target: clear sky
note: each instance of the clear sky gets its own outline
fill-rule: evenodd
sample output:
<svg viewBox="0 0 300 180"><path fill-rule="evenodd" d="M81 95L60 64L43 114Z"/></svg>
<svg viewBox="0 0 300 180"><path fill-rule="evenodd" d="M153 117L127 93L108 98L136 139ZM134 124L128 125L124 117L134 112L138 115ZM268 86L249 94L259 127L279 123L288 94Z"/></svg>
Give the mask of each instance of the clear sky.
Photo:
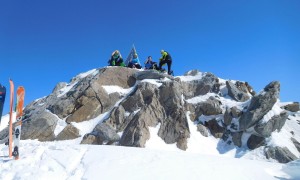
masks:
<svg viewBox="0 0 300 180"><path fill-rule="evenodd" d="M70 1L58 0L45 1L39 0L15 0L9 1L1 0L0 5L0 83L5 85L9 91L9 78L13 79L16 86L22 85L26 88L25 105L33 100L50 94L57 83L62 81L67 82L73 77L78 74L92 69L106 66L112 50L118 49L126 58L134 42L141 61L145 60L148 55L152 55L153 59L158 61L161 49L167 50L173 57L173 69L176 75L183 75L187 70L197 69L204 72L211 72L220 78L247 81L258 92L271 81L276 80L281 81L281 101L300 101L300 71L300 0L187 0L183 1L173 0L153 0L149 1L135 0L90 0L84 1L74 0ZM7 96L4 113L8 112L8 106L9 96Z"/></svg>

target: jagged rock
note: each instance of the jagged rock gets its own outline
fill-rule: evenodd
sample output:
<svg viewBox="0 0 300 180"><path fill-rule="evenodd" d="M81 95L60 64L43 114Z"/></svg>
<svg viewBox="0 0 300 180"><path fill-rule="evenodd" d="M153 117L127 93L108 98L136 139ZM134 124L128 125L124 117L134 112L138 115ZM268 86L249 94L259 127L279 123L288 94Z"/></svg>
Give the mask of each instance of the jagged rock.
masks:
<svg viewBox="0 0 300 180"><path fill-rule="evenodd" d="M65 82L61 82L57 84L53 90L52 93L57 95L61 93L60 90L66 87L67 85L67 83Z"/></svg>
<svg viewBox="0 0 300 180"><path fill-rule="evenodd" d="M215 138L221 138L225 132L226 130L225 128L219 125L216 119L213 119L207 122L207 126L211 133Z"/></svg>
<svg viewBox="0 0 300 180"><path fill-rule="evenodd" d="M83 139L80 144L87 144L98 145L102 143L100 142L99 142L97 137L95 135L91 134L86 134L83 138Z"/></svg>
<svg viewBox="0 0 300 180"><path fill-rule="evenodd" d="M264 145L265 143L265 138L254 135L251 135L247 142L247 144L248 148L252 150Z"/></svg>
<svg viewBox="0 0 300 180"><path fill-rule="evenodd" d="M184 82L186 81L181 82L182 84L183 92L184 96L188 99L193 97L206 94L211 91L212 91L213 85L217 83L218 79L216 76L210 73L206 73L200 80L195 80Z"/></svg>
<svg viewBox="0 0 300 180"><path fill-rule="evenodd" d="M231 114L233 118L237 118L241 116L241 110L240 110L235 106L231 108Z"/></svg>
<svg viewBox="0 0 300 180"><path fill-rule="evenodd" d="M187 150L187 140L190 136L190 132L188 127L188 123L185 115L183 109L180 109L180 110L171 115L167 118L163 120L162 121L158 134L167 144L172 144L177 142L177 147L183 150Z"/></svg>
<svg viewBox="0 0 300 180"><path fill-rule="evenodd" d="M243 133L244 132L235 132L231 133L232 135L232 140L234 144L235 145L239 147L243 146L242 145L242 141L241 140Z"/></svg>
<svg viewBox="0 0 300 180"><path fill-rule="evenodd" d="M252 98L249 106L246 112L244 112L239 120L239 125L240 131L246 130L248 128L252 126L260 120L262 119L265 114L271 110L273 106L276 102L279 96L280 87L280 83L278 81L274 81L269 84L265 87L263 92L257 95Z"/></svg>
<svg viewBox="0 0 300 180"><path fill-rule="evenodd" d="M195 76L201 72L197 70L191 70L187 72L183 75L186 76Z"/></svg>
<svg viewBox="0 0 300 180"><path fill-rule="evenodd" d="M224 124L227 126L231 124L233 118L231 114L232 114L231 109L230 108L226 108L226 110L224 116Z"/></svg>
<svg viewBox="0 0 300 180"><path fill-rule="evenodd" d="M231 83L233 82L227 81L226 80L226 85L228 89L228 95L235 100L241 102L242 102L246 101L251 98L250 97L247 93L248 92L246 86L240 82L238 82L235 84Z"/></svg>
<svg viewBox="0 0 300 180"><path fill-rule="evenodd" d="M205 125L199 124L197 126L197 131L199 131L203 136L208 137L209 135L209 133L207 127L203 126Z"/></svg>
<svg viewBox="0 0 300 180"><path fill-rule="evenodd" d="M289 149L285 147L281 147L275 146L277 147L268 147L265 152L266 156L269 160L271 158L277 160L278 160L279 163L287 163L291 161L293 161L297 159L297 157L288 150Z"/></svg>
<svg viewBox="0 0 300 180"><path fill-rule="evenodd" d="M92 144L101 145L103 144L110 145L120 140L120 137L113 128L109 125L105 123L101 123L97 125L91 133L86 134L81 142L81 144Z"/></svg>
<svg viewBox="0 0 300 180"><path fill-rule="evenodd" d="M264 137L268 137L272 134L271 133L275 131L275 130L280 131L281 129L284 125L288 116L287 112L283 112L279 114L281 115L276 115L271 118L267 123L262 123L258 124L254 127L255 131L261 136Z"/></svg>
<svg viewBox="0 0 300 180"><path fill-rule="evenodd" d="M295 102L291 104L289 104L284 106L284 109L292 112L296 112L300 110L299 103L300 102Z"/></svg>
<svg viewBox="0 0 300 180"><path fill-rule="evenodd" d="M166 77L173 80L174 78L175 77L162 73L161 73L155 70L149 70L145 71L139 71L134 74L134 76L137 80L152 79L162 79Z"/></svg>
<svg viewBox="0 0 300 180"><path fill-rule="evenodd" d="M203 114L204 115L208 116L211 115L215 115L222 114L222 110L220 106L221 104L221 102L212 96L211 95L207 101L196 104L196 107L195 112L197 117L198 117Z"/></svg>
<svg viewBox="0 0 300 180"><path fill-rule="evenodd" d="M245 82L245 86L246 86L248 91L252 96L256 95L256 93L253 89L252 86L250 86L248 82Z"/></svg>
<svg viewBox="0 0 300 180"><path fill-rule="evenodd" d="M145 145L146 141L150 138L150 134L149 129L144 119L139 119L138 116L135 116L130 122L126 128L125 129L123 133L119 143L123 146L140 147L145 147Z"/></svg>
<svg viewBox="0 0 300 180"><path fill-rule="evenodd" d="M79 137L80 137L79 130L71 124L69 124L57 135L56 140L68 140L75 139Z"/></svg>
<svg viewBox="0 0 300 180"><path fill-rule="evenodd" d="M299 153L300 151L300 144L295 138L291 138L291 140L297 149Z"/></svg>
<svg viewBox="0 0 300 180"><path fill-rule="evenodd" d="M219 83L219 79L216 79L216 81L214 85L213 86L211 91L217 94L220 92L220 88L221 84Z"/></svg>
<svg viewBox="0 0 300 180"><path fill-rule="evenodd" d="M110 124L110 126L116 129L116 130L120 132L124 130L128 123L125 123L127 118L125 116L125 111L122 105L121 105L117 107L116 107L113 109L109 118L106 122L108 124Z"/></svg>
<svg viewBox="0 0 300 180"><path fill-rule="evenodd" d="M21 138L24 139L37 139L40 141L53 141L55 138L54 132L58 119L56 116L51 113L47 111L45 111L40 114L35 116L31 116L29 120L25 121L22 125Z"/></svg>

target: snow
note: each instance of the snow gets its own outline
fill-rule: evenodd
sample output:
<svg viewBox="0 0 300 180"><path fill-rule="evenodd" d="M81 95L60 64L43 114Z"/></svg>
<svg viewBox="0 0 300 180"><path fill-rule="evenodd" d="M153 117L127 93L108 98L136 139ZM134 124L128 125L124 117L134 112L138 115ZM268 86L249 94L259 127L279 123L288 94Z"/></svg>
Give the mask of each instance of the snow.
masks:
<svg viewBox="0 0 300 180"><path fill-rule="evenodd" d="M0 179L4 179L8 180L13 179L87 179L158 179L265 179L290 178L299 178L298 170L300 164L296 162L286 165L261 161L221 157L180 151L173 151L159 150L144 148L138 148L115 146L74 145L63 142L40 142L32 140L21 141L21 158L17 161L2 156L0 160ZM7 147L0 146L2 150Z"/></svg>
<svg viewBox="0 0 300 180"><path fill-rule="evenodd" d="M271 110L265 115L264 116L261 121L260 119L261 124L262 123L267 123L272 117L276 115L280 115L280 113L284 111L284 110L280 108L280 104L278 99L277 101L273 106Z"/></svg>
<svg viewBox="0 0 300 180"><path fill-rule="evenodd" d="M157 86L158 87L159 87L163 84L161 82L160 84L157 80L151 79L145 79L140 82L145 82L153 84Z"/></svg>
<svg viewBox="0 0 300 180"><path fill-rule="evenodd" d="M198 72L199 73L194 76L189 76L191 75L185 76L178 76L176 77L180 78L181 81L189 82L188 81L200 80L205 74L206 73Z"/></svg>
<svg viewBox="0 0 300 180"><path fill-rule="evenodd" d="M126 94L128 94L132 89L133 88L123 89L123 88L119 86L112 85L110 86L102 86L107 93L109 94L116 93L116 92L123 95Z"/></svg>
<svg viewBox="0 0 300 180"><path fill-rule="evenodd" d="M166 144L158 135L161 123L154 127L149 127L150 134L150 138L146 143L144 148L123 147L119 146L91 145L80 145L82 137L72 140L48 142L40 142L36 140L20 140L20 160L14 160L8 157L8 147L0 143L0 179L10 180L15 179L55 179L59 180L63 179L117 179L140 179L181 179L262 179L266 180L271 179L300 179L300 160L285 164L278 163L274 160L267 160L264 154L264 146L250 151L245 145L251 133L243 133L242 140L242 147L238 148L232 145L227 144L221 140L214 138L211 134L207 137L202 136L197 130L197 126L189 119L189 111L186 115L188 122L190 136L187 143L188 148L185 152L176 147L176 143L172 144ZM280 132L273 132L270 138L266 139L269 146L275 146L288 147L298 158L300 155L295 146L288 140L292 137L296 139L300 142L300 112L290 114L289 118ZM241 110L251 102L237 102L227 97L221 97L213 93L208 93L207 95L199 96L185 100L182 95L182 102L197 103L205 101L211 96L216 97L222 104L221 108L224 110L235 106ZM72 121L72 125L79 129L81 136L92 131L96 125L106 119L110 115L110 110L88 121L76 123ZM116 106L124 100L128 94L132 92L136 86L128 89L124 89L118 86L102 86L108 94L115 93L119 93L125 96L114 105ZM268 121L272 116L280 114L281 111L280 106L283 104L278 101L267 115L261 121ZM58 122L55 131L55 135L59 134L67 124L64 119L58 118ZM197 123L206 121L215 118L220 121L224 115L218 115L216 116L199 116ZM183 81L190 81L200 79L205 74L199 73L195 76L184 76L178 77ZM6 127L9 119L9 115L4 115L2 119L0 131ZM79 78L83 78L89 75L99 73L96 69L76 76ZM67 93L77 82L77 80L62 90L60 95ZM161 86L161 80L142 80L157 86ZM225 93L226 87L222 87ZM117 134L122 135L123 131ZM126 117L130 113L126 112ZM226 80L220 80L221 83ZM135 113L138 113L139 109Z"/></svg>

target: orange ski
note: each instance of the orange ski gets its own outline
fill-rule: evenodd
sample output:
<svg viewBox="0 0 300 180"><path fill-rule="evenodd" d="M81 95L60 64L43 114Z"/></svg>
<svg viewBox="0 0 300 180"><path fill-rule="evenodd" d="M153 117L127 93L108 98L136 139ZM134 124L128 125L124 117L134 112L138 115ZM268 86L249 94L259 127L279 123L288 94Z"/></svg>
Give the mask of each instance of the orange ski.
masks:
<svg viewBox="0 0 300 180"><path fill-rule="evenodd" d="M14 156L16 160L19 159L19 145L21 133L22 117L23 113L24 99L25 91L24 87L20 86L17 90L17 96L16 113L16 124L14 134L14 147L12 155Z"/></svg>

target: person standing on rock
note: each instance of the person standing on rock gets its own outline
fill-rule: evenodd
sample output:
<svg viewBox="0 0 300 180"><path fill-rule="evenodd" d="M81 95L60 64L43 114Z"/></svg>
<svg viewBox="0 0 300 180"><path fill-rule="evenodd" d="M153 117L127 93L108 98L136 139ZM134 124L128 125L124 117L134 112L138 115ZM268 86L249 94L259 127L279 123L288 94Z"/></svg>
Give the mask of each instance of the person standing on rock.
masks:
<svg viewBox="0 0 300 180"><path fill-rule="evenodd" d="M173 72L172 70L171 72L172 60L171 55L166 51L165 50L161 50L162 57L160 59L159 66L159 70L162 70L162 66L165 64L169 65L168 66L168 73L170 76Z"/></svg>
<svg viewBox="0 0 300 180"><path fill-rule="evenodd" d="M123 59L119 51L117 50L115 50L112 54L110 59L109 61L109 65L112 66L120 66L125 67L125 65L123 61Z"/></svg>

